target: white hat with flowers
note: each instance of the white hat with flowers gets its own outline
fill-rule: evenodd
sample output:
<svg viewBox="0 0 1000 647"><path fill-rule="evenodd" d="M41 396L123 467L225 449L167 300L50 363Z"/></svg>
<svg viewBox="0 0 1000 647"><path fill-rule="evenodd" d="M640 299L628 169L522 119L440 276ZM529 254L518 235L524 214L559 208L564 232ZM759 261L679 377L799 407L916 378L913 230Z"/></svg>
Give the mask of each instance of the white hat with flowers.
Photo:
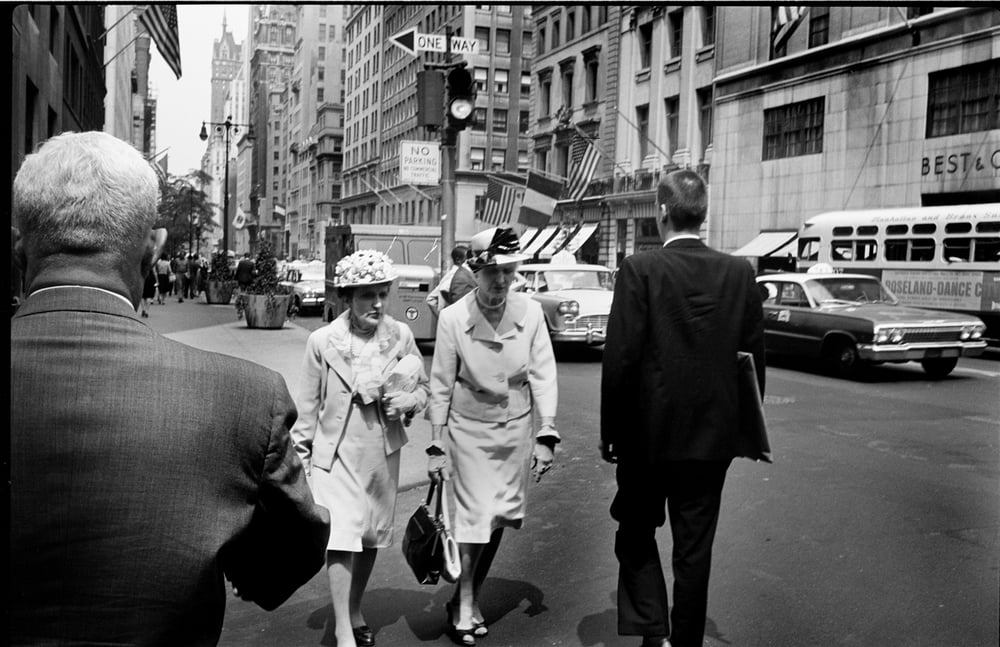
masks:
<svg viewBox="0 0 1000 647"><path fill-rule="evenodd" d="M339 260L335 267L334 283L336 287L354 287L391 282L397 277L391 259L383 253L375 250L367 249L355 252Z"/></svg>

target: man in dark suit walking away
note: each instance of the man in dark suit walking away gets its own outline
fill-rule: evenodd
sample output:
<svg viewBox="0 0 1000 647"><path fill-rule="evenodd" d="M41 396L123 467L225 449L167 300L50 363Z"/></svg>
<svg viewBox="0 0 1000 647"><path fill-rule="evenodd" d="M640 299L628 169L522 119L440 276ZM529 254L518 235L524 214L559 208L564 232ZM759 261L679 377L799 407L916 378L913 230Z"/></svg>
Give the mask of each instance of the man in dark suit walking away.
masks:
<svg viewBox="0 0 1000 647"><path fill-rule="evenodd" d="M751 266L744 260L710 249L700 240L699 232L708 211L704 180L689 169L667 173L658 185L659 231L665 243L661 249L634 254L624 259L617 276L603 359L601 418L601 450L604 460L616 464L618 490L610 512L619 525L614 549L619 563L618 634L643 636L642 646L693 647L703 645L711 555L726 472L737 451L738 418L737 351L753 353L761 393L764 387L763 309ZM655 535L669 517L673 541L674 606L668 616L668 598Z"/></svg>
<svg viewBox="0 0 1000 647"><path fill-rule="evenodd" d="M9 644L198 646L218 644L230 580L237 595L269 610L278 606L323 566L329 532L329 512L315 504L288 432L298 415L281 375L251 362L196 349L160 336L135 314L145 278L166 239L166 230L153 230L159 192L156 173L136 149L104 132L58 134L24 160L13 186L14 255L23 272L27 297L11 321L10 532Z"/></svg>

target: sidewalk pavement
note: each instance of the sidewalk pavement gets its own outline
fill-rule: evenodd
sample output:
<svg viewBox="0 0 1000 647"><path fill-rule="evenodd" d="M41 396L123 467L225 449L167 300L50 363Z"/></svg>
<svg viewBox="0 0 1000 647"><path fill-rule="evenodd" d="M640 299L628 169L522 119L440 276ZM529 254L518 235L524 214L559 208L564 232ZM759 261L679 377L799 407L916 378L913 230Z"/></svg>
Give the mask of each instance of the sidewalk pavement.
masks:
<svg viewBox="0 0 1000 647"><path fill-rule="evenodd" d="M288 319L281 329L250 329L243 320L236 320L234 306L205 304L203 297L181 303L169 299L165 305L151 307L151 318L145 320L155 331L174 330L163 334L167 337L193 347L246 359L276 371L283 376L293 398L297 396L300 383L300 374L306 343L311 331ZM428 483L426 455L424 451L431 439L430 423L419 413L407 429L409 443L401 449L399 490L403 491ZM181 330L186 325L200 326L221 320L229 322ZM425 357L425 367L429 371L430 357Z"/></svg>

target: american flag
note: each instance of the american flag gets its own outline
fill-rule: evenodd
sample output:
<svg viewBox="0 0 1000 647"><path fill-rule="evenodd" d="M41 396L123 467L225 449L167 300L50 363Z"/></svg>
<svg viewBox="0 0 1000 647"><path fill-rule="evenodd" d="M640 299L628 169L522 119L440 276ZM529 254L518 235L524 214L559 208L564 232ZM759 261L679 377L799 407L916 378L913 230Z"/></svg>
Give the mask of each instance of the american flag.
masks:
<svg viewBox="0 0 1000 647"><path fill-rule="evenodd" d="M510 220L514 212L514 207L522 189L516 186L502 182L493 178L489 178L487 184L481 219L486 224L497 226Z"/></svg>
<svg viewBox="0 0 1000 647"><path fill-rule="evenodd" d="M772 45L774 50L778 50L783 46L799 24L803 19L807 10L807 6L779 6L772 9L773 13L772 36Z"/></svg>
<svg viewBox="0 0 1000 647"><path fill-rule="evenodd" d="M172 4L150 4L139 16L140 23L150 35L155 42L162 57L179 80L181 76L181 61L176 6Z"/></svg>
<svg viewBox="0 0 1000 647"><path fill-rule="evenodd" d="M566 190L566 198L576 201L583 197L596 171L600 158L600 154L595 144L578 133L573 136L571 143L573 169L570 175Z"/></svg>

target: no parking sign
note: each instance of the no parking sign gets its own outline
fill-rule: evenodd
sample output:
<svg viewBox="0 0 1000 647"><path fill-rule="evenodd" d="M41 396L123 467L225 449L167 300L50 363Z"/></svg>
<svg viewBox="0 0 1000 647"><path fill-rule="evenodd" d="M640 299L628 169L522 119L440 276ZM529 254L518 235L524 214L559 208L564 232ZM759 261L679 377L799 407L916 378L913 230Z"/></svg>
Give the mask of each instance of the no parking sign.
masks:
<svg viewBox="0 0 1000 647"><path fill-rule="evenodd" d="M427 141L404 141L400 145L400 180L402 184L425 185L437 185L440 181L440 143Z"/></svg>

